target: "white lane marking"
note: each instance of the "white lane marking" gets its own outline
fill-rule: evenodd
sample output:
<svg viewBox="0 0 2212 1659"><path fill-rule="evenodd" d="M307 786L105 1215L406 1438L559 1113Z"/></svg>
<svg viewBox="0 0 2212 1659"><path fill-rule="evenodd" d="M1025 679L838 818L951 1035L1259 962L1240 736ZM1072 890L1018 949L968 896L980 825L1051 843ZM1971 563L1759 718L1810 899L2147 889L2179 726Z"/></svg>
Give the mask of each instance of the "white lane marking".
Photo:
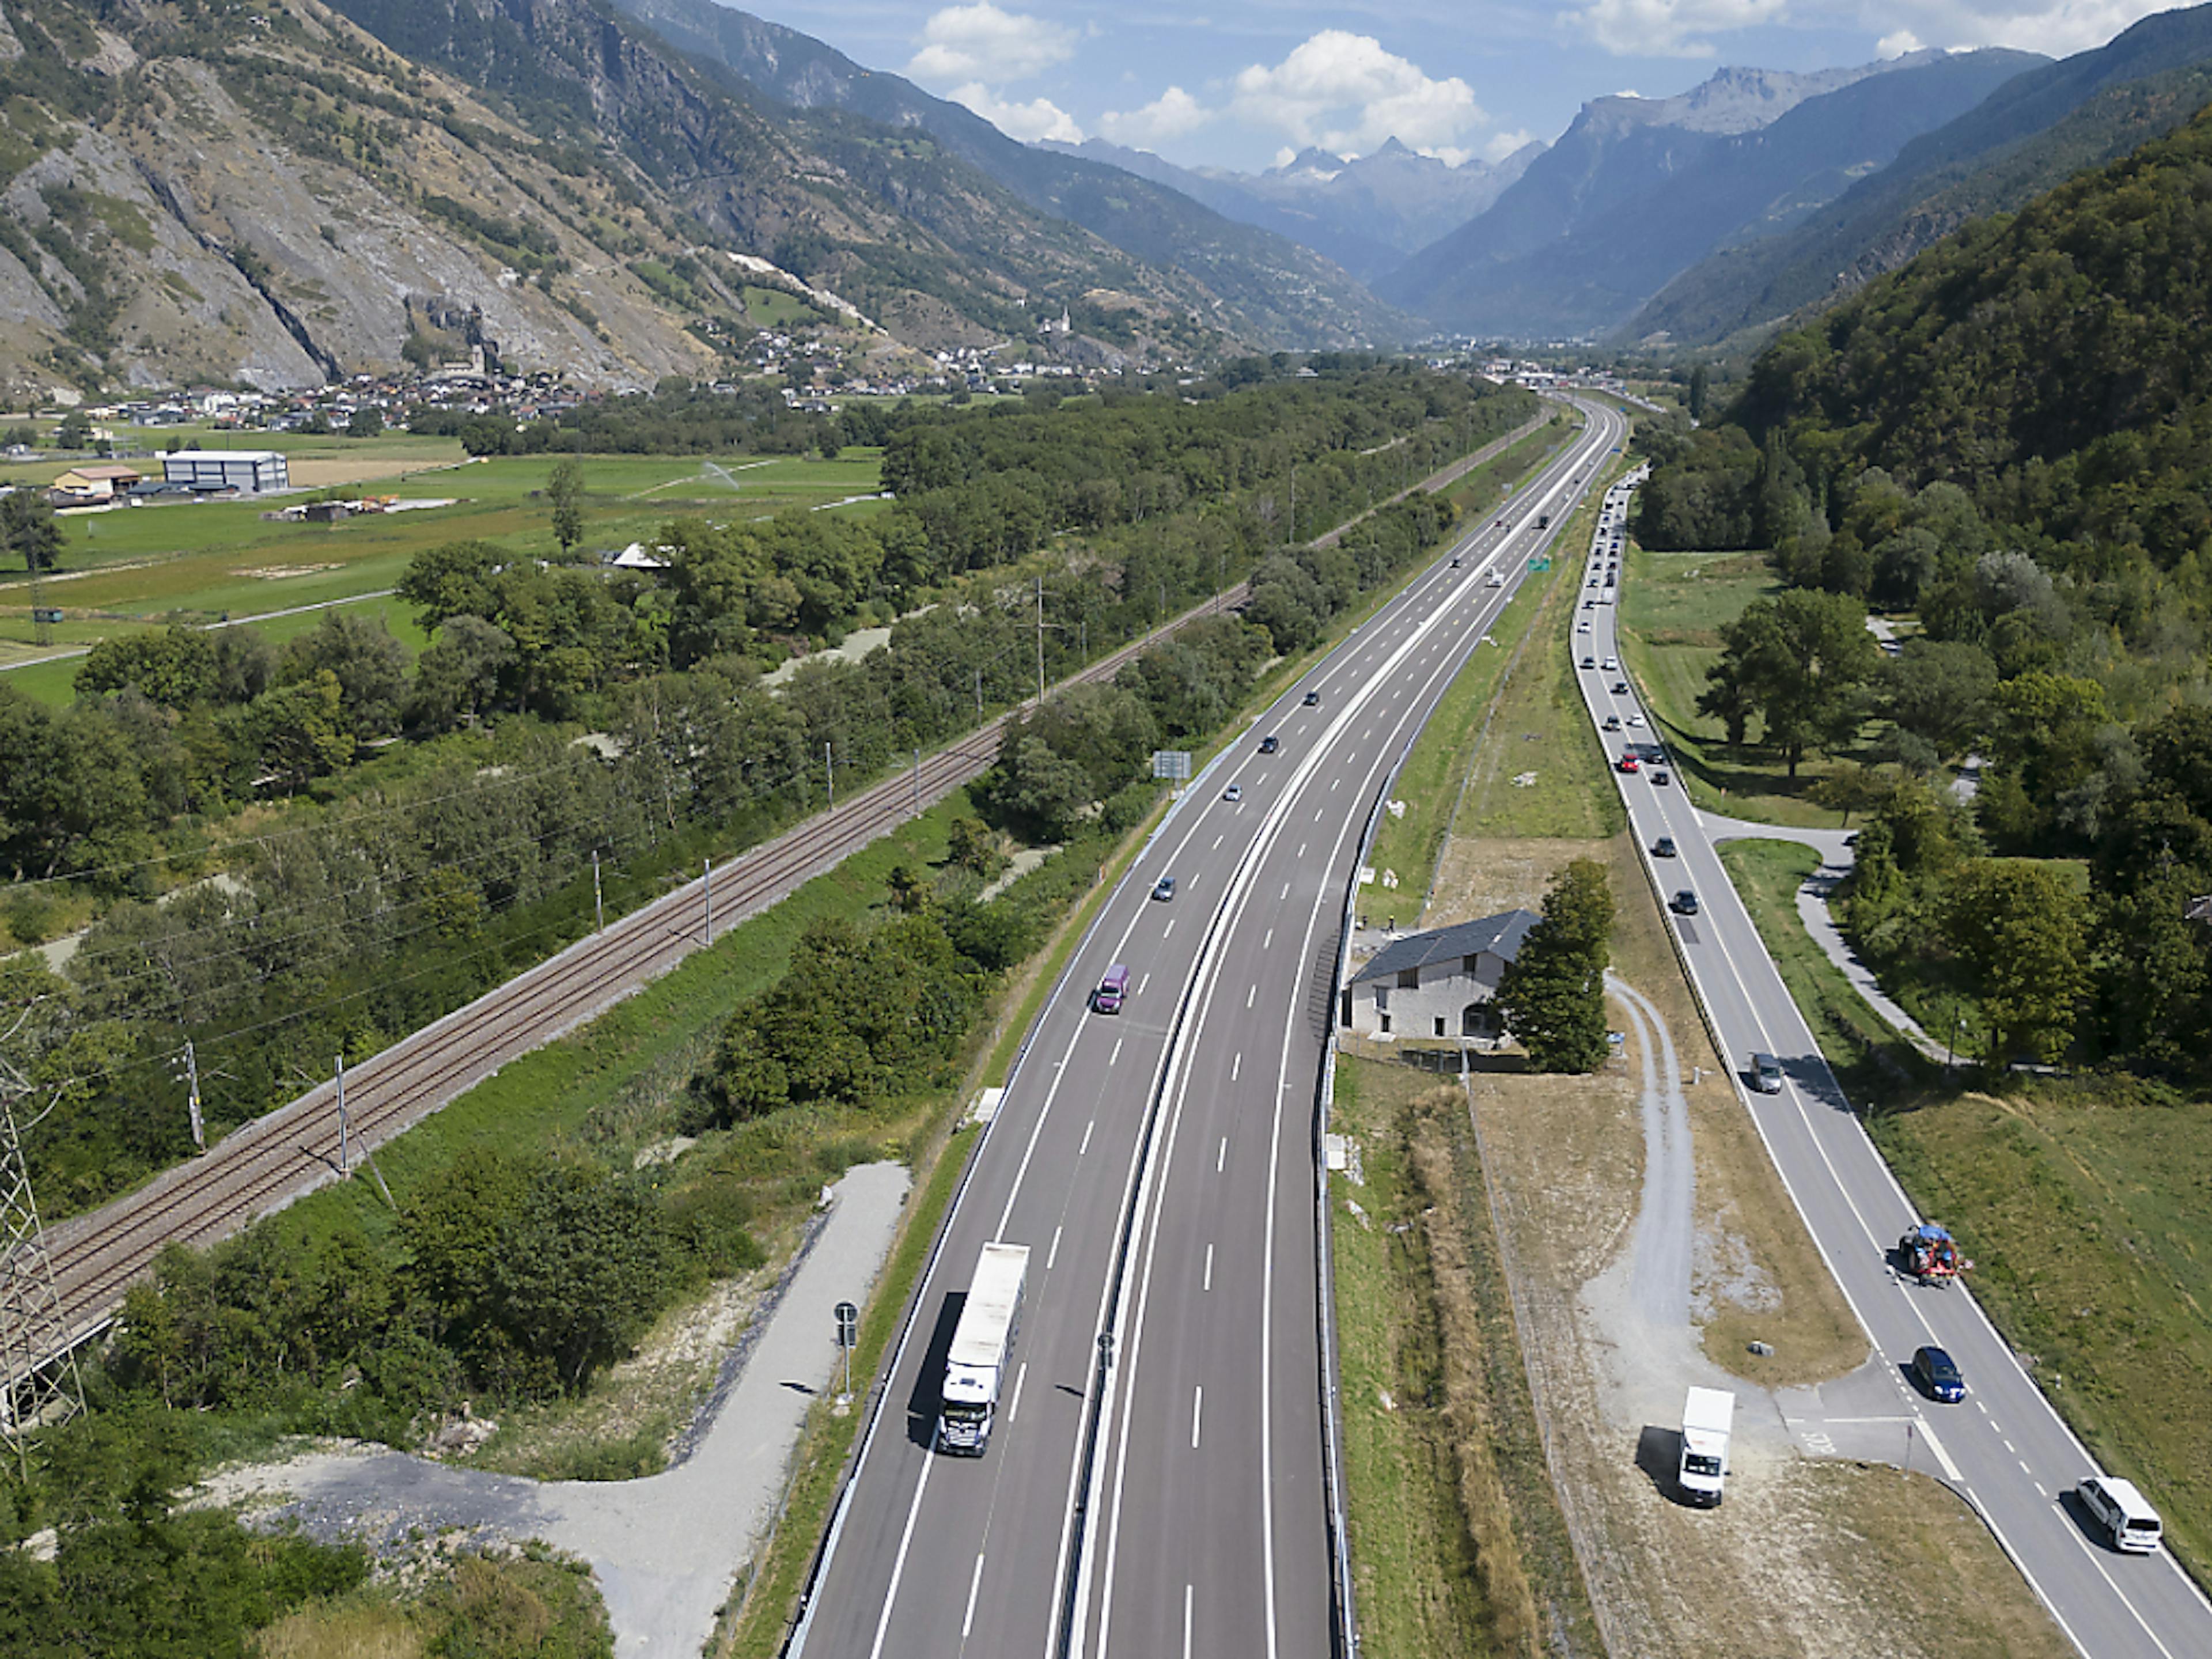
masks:
<svg viewBox="0 0 2212 1659"><path fill-rule="evenodd" d="M1256 982L1254 982L1248 994L1247 1009L1249 1010L1254 1005L1256 996Z"/></svg>
<svg viewBox="0 0 2212 1659"><path fill-rule="evenodd" d="M962 1628L962 1640L967 1640L971 1630L985 1557L979 1552L975 1565Z"/></svg>
<svg viewBox="0 0 2212 1659"><path fill-rule="evenodd" d="M1232 1058L1232 1067L1231 1080L1232 1084L1237 1081L1241 1072L1241 1051Z"/></svg>
<svg viewBox="0 0 2212 1659"><path fill-rule="evenodd" d="M1316 822L1321 822L1325 815L1327 809L1325 805L1317 809L1316 815Z"/></svg>
<svg viewBox="0 0 2212 1659"><path fill-rule="evenodd" d="M1342 781L1341 777L1340 776L1332 780L1331 787L1332 792L1340 786Z"/></svg>
<svg viewBox="0 0 2212 1659"><path fill-rule="evenodd" d="M1306 854L1308 843L1301 842L1298 850L1298 858L1303 860Z"/></svg>
<svg viewBox="0 0 2212 1659"><path fill-rule="evenodd" d="M1183 1628L1183 1659L1192 1659L1193 1649L1193 1586L1187 1583L1184 1603Z"/></svg>
<svg viewBox="0 0 2212 1659"><path fill-rule="evenodd" d="M1174 921L1170 920L1167 923L1163 931L1162 937L1164 940L1171 934L1174 925Z"/></svg>
<svg viewBox="0 0 2212 1659"><path fill-rule="evenodd" d="M1087 1124L1081 1144L1079 1149L1079 1158L1086 1152L1095 1126L1095 1119L1091 1119Z"/></svg>
<svg viewBox="0 0 2212 1659"><path fill-rule="evenodd" d="M870 1659L880 1659L916 1522L931 1471L935 1463L935 1427L932 1426L930 1448L915 1485L915 1493L904 1526L870 1651Z"/></svg>
<svg viewBox="0 0 2212 1659"><path fill-rule="evenodd" d="M1140 978L1138 987L1137 994L1141 996L1149 983L1149 972L1147 971Z"/></svg>
<svg viewBox="0 0 2212 1659"><path fill-rule="evenodd" d="M1205 1261L1202 1289L1210 1293L1214 1253L1214 1246L1210 1243L1206 1248Z"/></svg>
<svg viewBox="0 0 2212 1659"><path fill-rule="evenodd" d="M1118 1058L1121 1052L1124 1040L1117 1037L1115 1046L1109 1056L1109 1066L1118 1061Z"/></svg>
<svg viewBox="0 0 2212 1659"><path fill-rule="evenodd" d="M1202 1415L1203 1385L1194 1388L1191 1435L1191 1448L1194 1449L1200 1445Z"/></svg>
<svg viewBox="0 0 2212 1659"><path fill-rule="evenodd" d="M1224 834L1218 836L1212 844L1211 850L1218 850L1225 838L1225 831Z"/></svg>
<svg viewBox="0 0 2212 1659"><path fill-rule="evenodd" d="M1263 942L1263 951L1271 948L1273 929L1269 928Z"/></svg>
<svg viewBox="0 0 2212 1659"><path fill-rule="evenodd" d="M1220 1140L1217 1158L1217 1174L1221 1173L1225 1164L1226 1137L1223 1136Z"/></svg>
<svg viewBox="0 0 2212 1659"><path fill-rule="evenodd" d="M1048 1254L1045 1270L1049 1273L1056 1262L1057 1253L1064 1230L1063 1226L1056 1226Z"/></svg>
<svg viewBox="0 0 2212 1659"><path fill-rule="evenodd" d="M1287 901L1290 893L1291 883L1285 882L1280 896L1280 901Z"/></svg>
<svg viewBox="0 0 2212 1659"><path fill-rule="evenodd" d="M1018 1370L1016 1384L1009 1404L1008 1420L1009 1425L1017 1420L1029 1363L1024 1360Z"/></svg>

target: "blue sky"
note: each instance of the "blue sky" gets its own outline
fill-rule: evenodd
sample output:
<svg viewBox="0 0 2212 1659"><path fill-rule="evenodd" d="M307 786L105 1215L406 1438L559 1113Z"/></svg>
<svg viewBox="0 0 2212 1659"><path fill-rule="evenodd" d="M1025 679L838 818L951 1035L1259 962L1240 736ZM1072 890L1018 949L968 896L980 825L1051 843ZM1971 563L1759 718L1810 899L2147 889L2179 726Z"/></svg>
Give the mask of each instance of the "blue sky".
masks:
<svg viewBox="0 0 2212 1659"><path fill-rule="evenodd" d="M1256 170L1310 143L1346 154L1368 153L1390 137L1449 160L1502 155L1528 138L1554 139L1588 98L1626 90L1660 97L1686 90L1723 64L1801 70L1861 63L1918 47L2016 46L2061 56L2096 46L2173 0L1565 0L1558 5L1518 0L1144 0L1109 9L1052 0L753 0L744 8L823 40L866 66L901 71L937 94L959 100L1019 138L1105 137L1184 162Z"/></svg>

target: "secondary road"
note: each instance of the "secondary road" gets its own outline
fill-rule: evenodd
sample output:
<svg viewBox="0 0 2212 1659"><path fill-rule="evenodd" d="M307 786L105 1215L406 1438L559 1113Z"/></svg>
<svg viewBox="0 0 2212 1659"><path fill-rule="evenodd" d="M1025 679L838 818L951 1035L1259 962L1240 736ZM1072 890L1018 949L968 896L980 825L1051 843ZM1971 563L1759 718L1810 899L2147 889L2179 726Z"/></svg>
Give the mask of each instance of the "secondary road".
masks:
<svg viewBox="0 0 2212 1659"><path fill-rule="evenodd" d="M2093 1659L2199 1659L2212 1653L2212 1607L2168 1555L2122 1556L2110 1548L2071 1496L2075 1483L2097 1468L1999 1336L1966 1288L1926 1289L1897 1275L1889 1253L1919 1217L1868 1137L1794 1003L1717 856L1716 837L1678 780L1660 786L1649 763L1633 775L1613 771L1648 868L1663 896L1692 890L1698 911L1668 917L1726 1056L1740 1069L1753 1051L1780 1056L1786 1076L1778 1096L1739 1089L1821 1252L1878 1351L1892 1364L1898 1415L1910 1420L1923 1457L1975 1506L2073 1643ZM1601 527L1583 590L1590 633L1573 635L1579 686L1609 756L1616 761L1627 744L1659 742L1643 708L1618 666L1616 587L1604 586L1611 536ZM1934 1404L1909 1385L1902 1369L1923 1343L1944 1346L1963 1368L1969 1391L1963 1404ZM1605 509L1614 524L1625 514L1629 484L1612 489ZM1650 850L1660 836L1672 836L1678 855L1656 858ZM1601 729L1608 716L1623 723L1619 732Z"/></svg>
<svg viewBox="0 0 2212 1659"><path fill-rule="evenodd" d="M1590 407L1587 428L1498 517L1488 517L1303 679L1186 793L1102 911L1042 1015L970 1165L890 1364L791 1649L820 1659L927 1659L951 1655L1318 1656L1331 1652L1334 1609L1316 1319L1314 1096L1333 1008L1336 935L1363 827L1399 756L1626 427L1617 412ZM1027 1301L997 1430L981 1459L953 1458L933 1449L944 1355L981 1245L999 1240L1031 1248ZM1130 968L1133 994L1116 1017L1090 1012L1085 994L1117 963ZM1150 896L1163 875L1177 879L1171 901ZM1111 1334L1112 1363L1102 1370L1100 1336Z"/></svg>

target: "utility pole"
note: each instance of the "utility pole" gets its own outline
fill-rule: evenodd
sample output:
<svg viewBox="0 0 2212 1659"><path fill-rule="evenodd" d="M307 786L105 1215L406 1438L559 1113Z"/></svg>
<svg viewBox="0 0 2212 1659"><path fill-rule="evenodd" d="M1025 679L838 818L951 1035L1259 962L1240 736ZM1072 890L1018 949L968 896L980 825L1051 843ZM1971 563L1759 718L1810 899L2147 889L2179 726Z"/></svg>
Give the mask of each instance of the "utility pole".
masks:
<svg viewBox="0 0 2212 1659"><path fill-rule="evenodd" d="M834 811L835 802L834 789L834 763L831 743L825 742L824 749L825 766L825 788L827 801L826 810Z"/></svg>
<svg viewBox="0 0 2212 1659"><path fill-rule="evenodd" d="M605 929L599 853L595 848L592 854L596 927L596 931L603 933Z"/></svg>
<svg viewBox="0 0 2212 1659"><path fill-rule="evenodd" d="M1037 692L1037 705L1042 708L1045 696L1044 657L1044 617L1042 579L1041 574L1035 579L1036 616L1036 647Z"/></svg>
<svg viewBox="0 0 2212 1659"><path fill-rule="evenodd" d="M349 1117L345 1097L345 1069L343 1054L336 1056L335 1069L336 1088L336 1105L340 1137L339 1173L343 1176L350 1176L349 1140Z"/></svg>
<svg viewBox="0 0 2212 1659"><path fill-rule="evenodd" d="M712 915L711 858L702 860L702 891L704 902L704 925L705 944L712 945Z"/></svg>
<svg viewBox="0 0 2212 1659"><path fill-rule="evenodd" d="M188 1088L188 1108L191 1130L196 1146L202 1152L206 1149L201 1094L194 1042L189 1037L183 1045Z"/></svg>
<svg viewBox="0 0 2212 1659"><path fill-rule="evenodd" d="M919 817L922 809L920 770L920 752L918 747L913 750L913 785L912 808L914 815Z"/></svg>
<svg viewBox="0 0 2212 1659"><path fill-rule="evenodd" d="M975 697L977 723L980 725L983 718L983 701L981 684L981 671L980 666L974 671L975 679Z"/></svg>
<svg viewBox="0 0 2212 1659"><path fill-rule="evenodd" d="M27 1432L43 1425L63 1421L83 1410L83 1392L22 1152L15 1113L17 1101L31 1094L28 1084L4 1059L0 1059L0 1430L14 1445L21 1476L27 1477ZM29 1016L27 1008L6 1036L12 1038Z"/></svg>

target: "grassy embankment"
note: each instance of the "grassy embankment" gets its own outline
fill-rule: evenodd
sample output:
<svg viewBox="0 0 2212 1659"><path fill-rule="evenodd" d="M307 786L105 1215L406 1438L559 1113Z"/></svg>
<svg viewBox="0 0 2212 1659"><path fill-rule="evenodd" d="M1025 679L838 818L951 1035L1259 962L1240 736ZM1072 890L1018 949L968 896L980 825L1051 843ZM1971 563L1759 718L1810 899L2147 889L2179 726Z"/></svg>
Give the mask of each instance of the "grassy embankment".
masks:
<svg viewBox="0 0 2212 1659"><path fill-rule="evenodd" d="M1790 897L1812 856L1785 847L1740 842L1723 850L1735 880L1822 1047L1869 1114L1869 1129L1917 1206L1952 1227L1976 1262L1976 1294L2050 1397L2104 1464L2141 1482L2161 1510L2171 1546L2202 1583L2212 1577L2212 1424L2200 1407L2212 1391L2212 1104L2114 1076L2008 1083L2003 1097L1949 1089L1875 1017L1804 933ZM1875 1074L1869 1055L1887 1054L1899 1071ZM1895 1080L1909 1066L1917 1085Z"/></svg>
<svg viewBox="0 0 2212 1659"><path fill-rule="evenodd" d="M340 443L340 457L301 456L297 481L313 481L318 465L372 494L454 500L453 506L356 519L330 526L265 521L270 501L227 501L137 508L66 518L59 572L44 582L44 602L65 611L50 647L39 647L31 625L29 580L21 571L0 575L0 665L22 662L6 682L50 702L66 702L75 662L36 663L43 653L152 627L351 600L373 608L413 649L423 643L406 608L394 600L362 598L392 587L417 551L453 540L483 538L535 556L556 552L548 506L538 495L557 457L499 458L461 464L458 445L400 435ZM821 507L880 489L879 452L854 448L838 460L749 457L585 456L585 546L607 547L651 536L669 517L693 512L766 517L786 508ZM313 612L257 624L278 640L315 623ZM50 478L67 463L45 463L34 471Z"/></svg>

